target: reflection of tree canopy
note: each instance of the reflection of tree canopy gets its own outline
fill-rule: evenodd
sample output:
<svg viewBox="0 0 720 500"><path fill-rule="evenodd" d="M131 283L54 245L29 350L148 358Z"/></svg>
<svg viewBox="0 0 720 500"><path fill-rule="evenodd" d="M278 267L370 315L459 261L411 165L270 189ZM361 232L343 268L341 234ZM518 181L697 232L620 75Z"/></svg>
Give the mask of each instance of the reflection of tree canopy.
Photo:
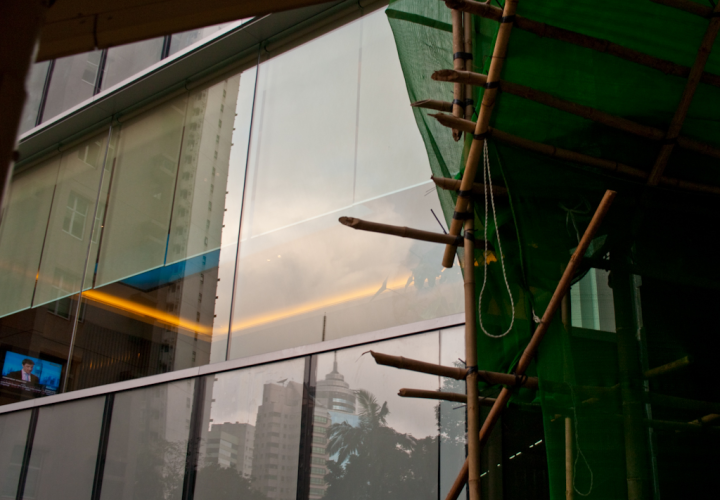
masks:
<svg viewBox="0 0 720 500"><path fill-rule="evenodd" d="M328 454L337 454L337 462L327 461L329 472L325 478L329 486L325 498L342 500L414 498L437 498L437 438L431 436L419 440L388 427L386 417L390 412L385 402L381 405L369 391L360 390L356 392L359 409L359 425L354 427L345 422L331 425L329 431Z"/></svg>

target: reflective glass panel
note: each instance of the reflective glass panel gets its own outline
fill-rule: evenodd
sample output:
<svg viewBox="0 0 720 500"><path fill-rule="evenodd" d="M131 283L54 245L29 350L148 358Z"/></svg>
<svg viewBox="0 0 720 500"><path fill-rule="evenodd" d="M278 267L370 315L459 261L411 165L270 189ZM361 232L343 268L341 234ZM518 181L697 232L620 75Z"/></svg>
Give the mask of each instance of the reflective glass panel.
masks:
<svg viewBox="0 0 720 500"><path fill-rule="evenodd" d="M464 417L452 422L444 422L438 412L438 402L426 399L400 398L397 393L402 388L437 390L441 382L438 377L376 365L370 354L362 354L368 350L435 363L440 362L440 352L445 346L438 331L319 355L317 359L312 439L306 485L308 498L342 499L347 498L366 498L389 499L401 498L438 499L438 461L446 458L440 453L448 447L439 448L439 437L455 435L462 426L458 439L462 439L464 431ZM458 356L457 342L449 341L444 357ZM458 460L457 452L449 451L452 465ZM459 409L460 415L464 416L464 409Z"/></svg>
<svg viewBox="0 0 720 500"><path fill-rule="evenodd" d="M101 86L103 91L127 79L158 62L161 59L164 37L152 39L110 48L107 53L107 58Z"/></svg>
<svg viewBox="0 0 720 500"><path fill-rule="evenodd" d="M62 58L55 60L49 84L47 97L42 118L43 122L50 119L92 97L94 93L98 69L101 57L101 50L85 53Z"/></svg>
<svg viewBox="0 0 720 500"><path fill-rule="evenodd" d="M120 393L115 396L101 494L101 500L168 499L181 499L195 383L193 379L189 379Z"/></svg>
<svg viewBox="0 0 720 500"><path fill-rule="evenodd" d="M75 500L90 500L92 491L105 398L97 397L60 404L42 407L39 412L23 499L44 500L54 500L60 498L71 498Z"/></svg>
<svg viewBox="0 0 720 500"><path fill-rule="evenodd" d="M207 377L205 409L202 427L199 465L194 496L194 500L267 499L296 500L297 475L301 436L301 425L303 409L303 376L308 359L301 358Z"/></svg>
<svg viewBox="0 0 720 500"><path fill-rule="evenodd" d="M235 358L366 332L460 312L463 308L461 278L458 268L442 270L442 246L352 230L338 224L339 216L351 216L386 223L439 231L431 210L441 213L433 184L428 180L429 164L412 114L391 33L383 12L377 12L267 61L260 65L243 217L230 357Z"/></svg>
<svg viewBox="0 0 720 500"><path fill-rule="evenodd" d="M0 317L27 308L31 305L40 263L47 226L60 164L60 157L56 156L45 162L13 176L12 183L10 187L9 200L0 228L0 264L3 271L0 275Z"/></svg>
<svg viewBox="0 0 720 500"><path fill-rule="evenodd" d="M31 411L30 410L0 415L0 498L16 498L18 483L25 449Z"/></svg>
<svg viewBox="0 0 720 500"><path fill-rule="evenodd" d="M172 55L192 45L197 43L210 36L233 25L238 25L242 24L244 20L228 23L224 23L195 30L188 31L171 35L169 55Z"/></svg>
<svg viewBox="0 0 720 500"><path fill-rule="evenodd" d="M21 134L35 127L48 70L50 62L48 61L32 64L26 80L26 85L27 99L25 103L18 132Z"/></svg>

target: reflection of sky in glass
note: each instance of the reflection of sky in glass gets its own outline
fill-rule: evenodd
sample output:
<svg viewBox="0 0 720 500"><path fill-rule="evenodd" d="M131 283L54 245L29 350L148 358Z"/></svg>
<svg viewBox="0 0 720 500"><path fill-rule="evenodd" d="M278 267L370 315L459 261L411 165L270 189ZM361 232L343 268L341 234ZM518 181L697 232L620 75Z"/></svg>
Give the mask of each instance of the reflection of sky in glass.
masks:
<svg viewBox="0 0 720 500"><path fill-rule="evenodd" d="M460 272L456 269L444 270L440 264L442 248L438 245L351 230L337 223L340 216L353 216L375 221L439 231L431 210L441 212L432 182L425 149L413 117L389 25L383 12L377 12L263 63L259 70L242 227L230 359L457 313L463 308Z"/></svg>

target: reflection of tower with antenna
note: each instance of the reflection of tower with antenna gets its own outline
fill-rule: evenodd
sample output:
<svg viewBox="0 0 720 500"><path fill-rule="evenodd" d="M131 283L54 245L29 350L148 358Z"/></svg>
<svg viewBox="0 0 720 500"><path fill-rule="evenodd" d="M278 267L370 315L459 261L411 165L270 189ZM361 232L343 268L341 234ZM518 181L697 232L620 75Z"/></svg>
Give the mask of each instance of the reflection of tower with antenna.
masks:
<svg viewBox="0 0 720 500"><path fill-rule="evenodd" d="M359 418L356 414L356 394L338 371L337 352L334 352L333 370L326 375L324 380L316 382L316 392L313 427L310 479L310 498L315 499L323 497L327 488L323 477L328 473L326 462L330 458L326 451L328 430L331 425L345 422L352 426L358 426Z"/></svg>

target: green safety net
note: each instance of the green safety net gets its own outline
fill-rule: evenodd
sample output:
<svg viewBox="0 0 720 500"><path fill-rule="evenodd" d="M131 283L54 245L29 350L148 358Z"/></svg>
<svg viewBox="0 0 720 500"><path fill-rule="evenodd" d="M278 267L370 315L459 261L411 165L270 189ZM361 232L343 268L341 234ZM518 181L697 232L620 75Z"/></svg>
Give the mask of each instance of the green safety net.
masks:
<svg viewBox="0 0 720 500"><path fill-rule="evenodd" d="M541 317L569 259L606 189L619 193L573 282L578 282L591 269L609 270L615 331L571 327L557 313L528 374L540 377L540 392L516 392L513 403L541 405L547 452L550 499L566 498L566 448L570 443L573 495L599 499L679 497L714 489L718 429L687 423L720 410L720 393L714 380L718 341L716 312L720 297L720 267L717 263L715 234L720 218L719 195L659 187L647 188L642 181L604 170L554 158L491 140L487 151L494 185L507 186L509 197L496 199L497 229L491 211L486 229L483 196L474 203L476 236L486 235L495 250L475 249L476 295L486 285L479 305L478 346L480 369L511 372L536 326L534 315ZM502 78L644 124L667 130L687 80L606 54L513 28ZM649 1L548 0L541 2L519 1L517 15L612 42L686 67L692 66L709 20ZM517 136L651 171L661 144L532 101L499 92L490 126ZM411 102L427 99L452 101L453 84L431 80L433 71L452 68L451 10L438 0L396 0L387 9ZM456 143L447 129L428 115L435 112L415 107L414 114L435 176L460 178L471 138ZM685 121L681 134L720 148L720 88L700 83ZM713 186L720 184L720 160L675 146L664 175ZM473 69L486 75L499 23L473 16ZM692 361L686 367L651 379L643 378L643 371L686 357ZM456 194L439 188L438 195L448 225L454 210ZM720 49L710 55L705 71L720 75ZM474 101L479 104L483 90L475 89ZM487 395L497 388L481 387ZM480 167L476 182L483 182Z"/></svg>

